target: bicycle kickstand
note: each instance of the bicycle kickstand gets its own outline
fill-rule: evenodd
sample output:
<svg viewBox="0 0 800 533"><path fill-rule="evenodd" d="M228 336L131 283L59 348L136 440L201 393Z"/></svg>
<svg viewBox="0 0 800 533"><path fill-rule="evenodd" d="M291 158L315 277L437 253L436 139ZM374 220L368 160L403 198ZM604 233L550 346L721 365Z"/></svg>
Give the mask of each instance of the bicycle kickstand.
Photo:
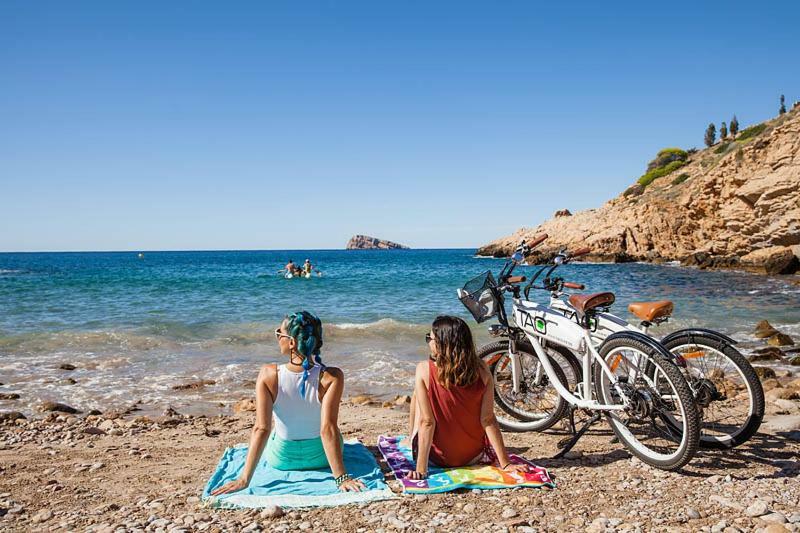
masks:
<svg viewBox="0 0 800 533"><path fill-rule="evenodd" d="M577 432L574 431L575 427L574 420L574 409L570 413L571 423L574 433L572 437L562 440L558 444L561 449L557 454L553 456L553 459L557 459L561 458L572 449L580 438L584 435L591 425L600 420L601 416L600 412L597 412L589 418Z"/></svg>

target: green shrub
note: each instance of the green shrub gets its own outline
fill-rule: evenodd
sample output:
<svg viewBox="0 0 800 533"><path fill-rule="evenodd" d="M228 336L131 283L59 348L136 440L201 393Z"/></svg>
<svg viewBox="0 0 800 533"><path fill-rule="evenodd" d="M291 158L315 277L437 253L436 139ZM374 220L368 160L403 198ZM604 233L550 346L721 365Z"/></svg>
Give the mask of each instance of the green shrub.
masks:
<svg viewBox="0 0 800 533"><path fill-rule="evenodd" d="M738 138L739 141L743 141L754 137L759 135L764 132L768 125L762 123L754 126L749 127L743 130L742 131Z"/></svg>
<svg viewBox="0 0 800 533"><path fill-rule="evenodd" d="M721 154L725 152L730 145L730 144L731 143L727 142L719 145L714 151L715 154Z"/></svg>
<svg viewBox="0 0 800 533"><path fill-rule="evenodd" d="M664 166L652 169L643 175L638 179L638 183L645 187L646 187L656 179L667 175L671 173L685 165L686 161L673 161Z"/></svg>
<svg viewBox="0 0 800 533"><path fill-rule="evenodd" d="M685 159L687 156L687 151L679 148L673 147L669 147L663 149L658 152L657 156L659 157L671 154L677 155L679 159Z"/></svg>
<svg viewBox="0 0 800 533"><path fill-rule="evenodd" d="M680 175L675 178L672 182L673 185L678 185L686 181L690 176L688 173L681 173Z"/></svg>
<svg viewBox="0 0 800 533"><path fill-rule="evenodd" d="M666 148L659 151L656 158L648 163L647 172L651 171L655 169L664 167L675 161L686 161L688 158L688 153L680 148Z"/></svg>

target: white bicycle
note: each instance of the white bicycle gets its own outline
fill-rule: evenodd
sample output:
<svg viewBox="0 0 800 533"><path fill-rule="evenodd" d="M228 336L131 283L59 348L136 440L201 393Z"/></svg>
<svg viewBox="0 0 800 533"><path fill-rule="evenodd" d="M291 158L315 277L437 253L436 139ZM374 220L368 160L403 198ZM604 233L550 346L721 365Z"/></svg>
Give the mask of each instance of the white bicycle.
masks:
<svg viewBox="0 0 800 533"><path fill-rule="evenodd" d="M735 347L735 341L717 331L701 328L690 328L672 332L659 341L673 356L672 360L682 372L690 387L701 418L700 448L725 449L739 445L754 435L760 426L764 412L764 395L762 386L752 366ZM672 301L663 300L654 302L634 302L629 305L629 311L642 320L637 326L607 311L595 313L587 325L593 339L598 345L612 334L623 331L640 332L649 335L650 327L666 322L673 312ZM575 308L585 296L572 294L566 301L564 288L583 290L583 285L565 281L552 275L559 266L569 263L576 255L562 251L554 257L552 262L541 267L523 290L526 299L536 280L544 273L540 288L550 292L549 307L577 323L581 320ZM550 346L550 356L559 361L571 387L581 381L582 371L578 357L568 349ZM510 413L516 420L508 424L512 430L537 429L541 421L531 418L522 405ZM508 351L508 341L499 341L482 348L479 353L490 365ZM533 360L532 348L521 344L518 349L522 362ZM612 369L622 360L608 361ZM605 293L607 299L613 301L613 294ZM541 413L541 406L536 406L535 414ZM656 370L651 366L647 372L651 374Z"/></svg>
<svg viewBox="0 0 800 533"><path fill-rule="evenodd" d="M498 407L515 418L521 416L538 425L538 431L551 426L567 412L572 415L577 408L592 415L579 431L575 429L573 416L573 436L562 444L561 457L604 414L615 435L630 452L646 463L662 469L677 470L689 462L698 448L700 421L691 390L681 372L671 361L672 355L655 340L640 332L622 331L611 334L599 344L591 335L589 324L610 302L608 292L585 296L574 306L580 320L572 320L559 311L522 298L520 284L527 278L511 275L529 250L546 239L544 235L528 245L522 243L500 272L497 279L488 271L467 283L458 293L459 298L479 323L496 316L500 324L489 329L494 335L508 337L507 363L494 362L495 391ZM558 361L553 358L552 346L581 356L580 382L571 388ZM504 292L513 294L513 325L509 322L504 305ZM517 346L523 342L533 349L533 355L520 353ZM618 361L617 365L609 365L607 361Z"/></svg>

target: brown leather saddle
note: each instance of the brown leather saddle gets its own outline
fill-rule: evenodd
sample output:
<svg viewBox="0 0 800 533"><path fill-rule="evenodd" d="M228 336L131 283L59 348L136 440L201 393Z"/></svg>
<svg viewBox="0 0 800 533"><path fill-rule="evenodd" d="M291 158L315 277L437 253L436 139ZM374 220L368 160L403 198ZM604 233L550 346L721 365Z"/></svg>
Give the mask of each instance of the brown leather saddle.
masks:
<svg viewBox="0 0 800 533"><path fill-rule="evenodd" d="M574 294L570 296L568 300L570 304L576 310L578 314L582 316L596 308L609 306L615 302L615 295L610 292L599 292L601 293L585 294Z"/></svg>
<svg viewBox="0 0 800 533"><path fill-rule="evenodd" d="M628 309L631 313L644 321L651 322L660 318L668 317L672 314L674 307L672 301L663 300L665 301L643 302L633 302L629 304Z"/></svg>

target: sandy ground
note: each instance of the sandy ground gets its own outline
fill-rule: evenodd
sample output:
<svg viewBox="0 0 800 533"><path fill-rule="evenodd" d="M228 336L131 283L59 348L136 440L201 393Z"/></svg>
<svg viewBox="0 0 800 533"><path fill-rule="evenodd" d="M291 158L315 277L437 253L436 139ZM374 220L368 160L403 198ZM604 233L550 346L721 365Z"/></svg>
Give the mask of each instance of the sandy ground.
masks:
<svg viewBox="0 0 800 533"><path fill-rule="evenodd" d="M338 508L292 511L275 518L258 511L209 509L203 506L198 497L225 447L247 441L253 412L209 418L184 416L171 412L155 419L128 414L74 415L51 413L44 418L0 422L0 531L252 531L265 530L390 531L394 530L457 531L800 531L800 432L796 431L800 413L797 401L793 407L769 405L770 419L763 432L738 449L722 452L701 452L681 473L657 471L630 457L619 444L611 443L608 427L600 425L578 443L574 459L549 460L557 450L558 432L505 434L508 447L550 469L560 486L554 490L463 491L432 496L405 496L398 500ZM342 407L341 428L346 437L359 437L379 457L375 445L378 435L403 433L407 415L405 406L389 407L349 404ZM398 483L387 473L390 486L399 492Z"/></svg>

